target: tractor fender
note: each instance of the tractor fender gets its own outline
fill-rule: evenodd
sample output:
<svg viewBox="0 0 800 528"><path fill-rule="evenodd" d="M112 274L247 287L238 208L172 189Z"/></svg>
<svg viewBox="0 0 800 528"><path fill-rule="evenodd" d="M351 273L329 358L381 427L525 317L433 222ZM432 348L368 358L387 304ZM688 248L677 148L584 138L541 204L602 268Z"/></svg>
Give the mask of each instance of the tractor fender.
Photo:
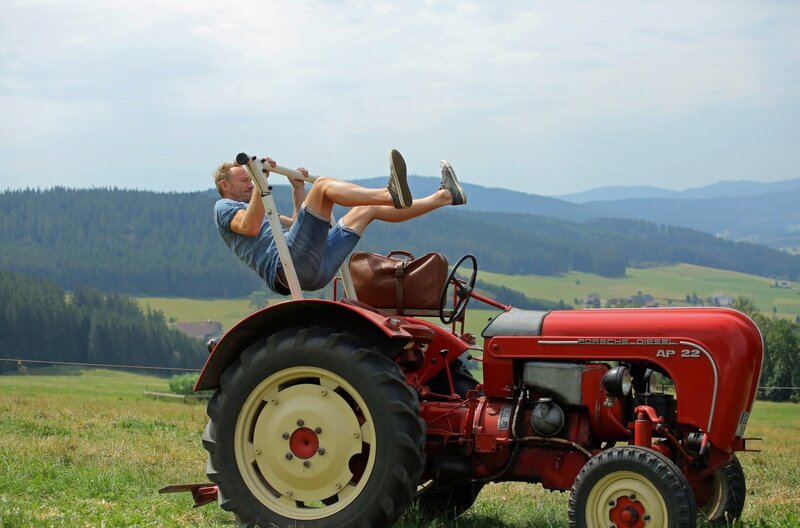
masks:
<svg viewBox="0 0 800 528"><path fill-rule="evenodd" d="M206 362L195 386L194 391L216 389L223 372L238 359L241 353L253 343L286 328L318 326L340 330L347 330L368 340L391 358L413 337L397 324L397 320L354 305L325 300L302 299L282 302L259 310L242 320L229 330L215 346Z"/></svg>

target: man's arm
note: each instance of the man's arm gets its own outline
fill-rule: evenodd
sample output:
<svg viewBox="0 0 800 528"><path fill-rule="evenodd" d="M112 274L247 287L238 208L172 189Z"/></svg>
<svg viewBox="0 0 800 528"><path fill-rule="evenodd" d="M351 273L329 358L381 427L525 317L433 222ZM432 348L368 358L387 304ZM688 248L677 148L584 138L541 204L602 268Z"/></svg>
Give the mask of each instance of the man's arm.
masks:
<svg viewBox="0 0 800 528"><path fill-rule="evenodd" d="M305 181L293 178L289 178L292 187L293 203L293 213L291 217L287 217L283 215L280 215L280 220L283 226L288 228L292 225L297 216L306 196L305 187ZM297 169L307 177L308 177L308 170L302 167Z"/></svg>
<svg viewBox="0 0 800 528"><path fill-rule="evenodd" d="M263 203L259 192L254 187L247 209L240 209L233 218L230 223L230 229L237 234L248 236L254 236L258 234L264 219L265 211Z"/></svg>

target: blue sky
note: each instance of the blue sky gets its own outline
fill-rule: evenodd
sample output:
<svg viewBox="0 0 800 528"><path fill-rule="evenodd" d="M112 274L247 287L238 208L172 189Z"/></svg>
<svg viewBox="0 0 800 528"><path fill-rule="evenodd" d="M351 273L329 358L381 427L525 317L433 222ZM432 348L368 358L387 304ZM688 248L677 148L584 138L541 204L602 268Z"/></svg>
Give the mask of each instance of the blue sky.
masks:
<svg viewBox="0 0 800 528"><path fill-rule="evenodd" d="M207 189L214 166L241 151L269 155L287 166L305 165L313 172L348 179L386 175L389 148L399 148L414 174L437 175L439 158L448 158L463 181L545 195L563 194L606 185L653 185L676 190L728 180L774 181L800 177L800 3L791 1L529 2L231 1L99 1L12 0L4 2L0 19L0 111L5 125L0 130L0 190L30 187L113 187L179 191Z"/></svg>

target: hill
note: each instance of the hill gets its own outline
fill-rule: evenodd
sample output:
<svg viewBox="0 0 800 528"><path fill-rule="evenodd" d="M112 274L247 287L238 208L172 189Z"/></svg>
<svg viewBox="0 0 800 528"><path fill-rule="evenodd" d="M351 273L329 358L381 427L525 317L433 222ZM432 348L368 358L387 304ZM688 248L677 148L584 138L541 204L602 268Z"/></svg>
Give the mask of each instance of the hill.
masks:
<svg viewBox="0 0 800 528"><path fill-rule="evenodd" d="M796 205L800 200L800 178L778 182L723 181L710 185L682 191L671 191L648 186L620 187L605 187L568 195L548 197L501 189L488 188L472 184L463 184L470 199L465 209L476 211L531 214L581 222L597 218L621 218L643 220L653 223L686 227L731 240L753 242L777 248L800 248L800 209ZM415 196L423 196L436 188L439 180L432 177L410 176L410 185ZM384 185L385 178L374 178L357 182L375 186Z"/></svg>
<svg viewBox="0 0 800 528"><path fill-rule="evenodd" d="M800 178L773 182L739 181L725 180L708 185L679 191L668 190L652 186L610 186L595 188L576 193L552 196L557 199L579 204L602 201L611 201L638 198L661 198L692 199L734 197L749 197L764 194L790 191L800 189Z"/></svg>
<svg viewBox="0 0 800 528"><path fill-rule="evenodd" d="M585 204L602 215L645 220L657 223L671 223L714 234L730 239L751 241L779 247L800 245L800 210L797 206L800 202L800 188L743 197L724 197L683 199L629 199L612 201L590 202Z"/></svg>
<svg viewBox="0 0 800 528"><path fill-rule="evenodd" d="M44 191L31 190L0 193L0 268L51 278L69 289L84 285L111 292L122 292L140 296L241 297L264 286L258 277L230 254L214 228L212 210L216 197L213 192L165 193L108 189L77 190L58 188ZM796 280L800 275L800 258L754 244L736 243L685 228L667 227L641 221L619 220L593 220L582 223L526 214L480 213L463 208L446 208L407 223L395 224L374 223L358 247L383 253L400 248L419 254L429 251L442 251L452 262L466 251L475 254L482 268L500 273L554 275L576 270L611 277L624 275L626 267L681 262ZM275 186L275 195L281 210L289 210L289 187ZM480 188L470 196L470 202L479 200Z"/></svg>
<svg viewBox="0 0 800 528"><path fill-rule="evenodd" d="M465 208L476 211L534 214L541 216L551 217L574 221L582 221L596 216L600 213L585 206L572 203L555 198L498 188L492 188L469 183L461 182L468 197L468 202ZM409 175L408 180L413 196L417 197L426 196L438 188L441 179L427 176ZM383 187L386 183L386 176L373 178L355 180L355 183L369 187Z"/></svg>

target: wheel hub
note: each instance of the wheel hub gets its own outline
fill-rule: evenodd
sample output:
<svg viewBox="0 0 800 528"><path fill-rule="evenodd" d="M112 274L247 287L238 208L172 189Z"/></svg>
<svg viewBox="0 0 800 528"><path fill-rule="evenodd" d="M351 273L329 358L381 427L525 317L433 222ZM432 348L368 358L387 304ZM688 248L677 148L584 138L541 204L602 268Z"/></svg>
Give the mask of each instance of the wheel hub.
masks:
<svg viewBox="0 0 800 528"><path fill-rule="evenodd" d="M309 428L304 427L296 429L291 435L289 442L290 449L292 454L302 459L309 459L316 455L319 448L319 438L317 434Z"/></svg>
<svg viewBox="0 0 800 528"><path fill-rule="evenodd" d="M616 504L609 512L609 520L618 527L633 528L643 528L646 526L644 522L645 509L641 502L634 500L627 496L622 496L617 499Z"/></svg>

